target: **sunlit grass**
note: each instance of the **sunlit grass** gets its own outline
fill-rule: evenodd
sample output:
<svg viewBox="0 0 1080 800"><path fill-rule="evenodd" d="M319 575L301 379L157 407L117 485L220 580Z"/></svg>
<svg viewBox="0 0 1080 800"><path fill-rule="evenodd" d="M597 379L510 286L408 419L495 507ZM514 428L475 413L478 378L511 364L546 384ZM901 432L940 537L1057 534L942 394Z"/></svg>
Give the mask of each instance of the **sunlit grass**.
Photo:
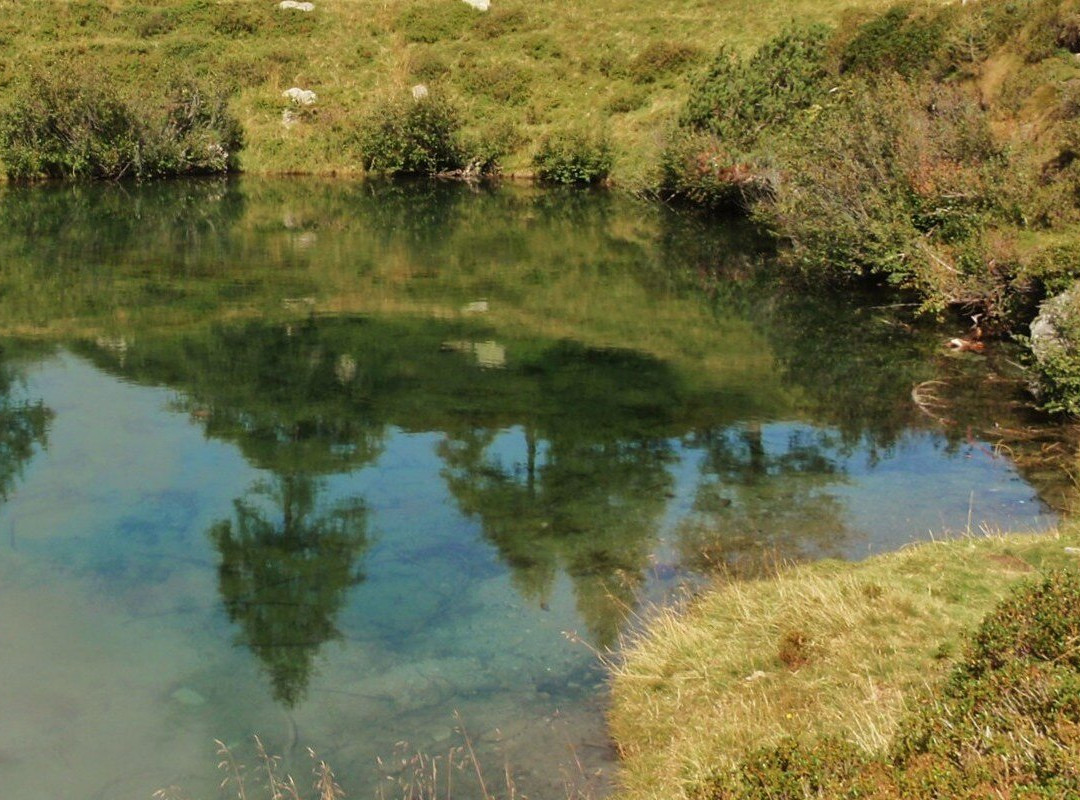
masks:
<svg viewBox="0 0 1080 800"><path fill-rule="evenodd" d="M1080 532L1071 524L1050 535L977 535L919 545L853 565L829 562L779 570L774 577L758 581L721 583L681 609L662 609L647 621L644 633L630 640L615 666L610 728L625 760L622 781L627 799L688 797L755 747L774 744L787 735L834 734L873 754L883 751L917 692L945 674L960 652L962 635L974 627L1011 585L1036 571L1075 562L1077 557L1066 550L1080 542Z"/></svg>
<svg viewBox="0 0 1080 800"><path fill-rule="evenodd" d="M475 12L459 0L324 0L310 13L277 10L277 3L165 1L149 6L127 0L45 0L30 4L0 0L0 39L8 56L0 67L0 100L12 90L15 80L36 64L47 70L74 59L81 69L106 70L134 96L178 71L215 74L238 86L234 107L249 138L242 165L251 172L358 173L354 149L356 121L376 98L422 82L443 87L462 105L468 135L479 136L510 126L517 131L519 143L504 165L509 173L527 171L537 143L547 133L574 129L605 129L616 143L616 177L628 182L645 176L655 163L663 133L679 111L690 79L723 44L745 52L793 20L837 21L848 8L885 8L890 0L767 0L758 3L679 0L665 4L612 0L581 4L562 0L536 5L520 0L497 0L488 13ZM658 43L683 46L691 57L653 72L634 59ZM299 123L286 129L281 114L289 105L280 93L293 85L316 91L319 101L309 109L299 109Z"/></svg>

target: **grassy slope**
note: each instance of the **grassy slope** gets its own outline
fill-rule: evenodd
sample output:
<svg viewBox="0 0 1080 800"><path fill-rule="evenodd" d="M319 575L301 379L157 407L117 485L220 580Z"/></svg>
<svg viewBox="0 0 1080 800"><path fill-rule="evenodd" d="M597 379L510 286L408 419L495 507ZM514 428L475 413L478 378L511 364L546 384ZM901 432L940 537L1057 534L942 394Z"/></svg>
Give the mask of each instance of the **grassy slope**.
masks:
<svg viewBox="0 0 1080 800"><path fill-rule="evenodd" d="M242 166L252 172L354 172L357 166L349 151L355 123L374 99L385 93L404 92L417 81L443 88L459 100L474 136L512 129L519 144L505 164L509 171L526 169L537 142L547 132L582 127L609 131L619 151L616 176L627 182L643 176L655 164L660 138L685 99L688 78L723 44L746 51L794 19L837 20L847 7L884 8L888 0L726 0L720 4L699 0L679 0L666 4L626 0L599 0L590 4L556 0L539 5L521 0L494 0L490 12L476 12L460 0L318 0L313 13L278 10L275 0L169 0L140 3L127 0L40 0L30 3L0 0L0 103L12 92L15 83L37 68L108 72L133 95L178 73L217 74L240 87L234 105L249 139ZM293 85L314 90L320 98L291 130L282 127L283 90ZM652 59L639 59L651 46Z"/></svg>
<svg viewBox="0 0 1080 800"><path fill-rule="evenodd" d="M649 622L646 633L629 644L624 661L614 668L612 732L626 762L622 778L627 799L690 797L709 775L732 765L746 750L778 741L784 735L835 733L871 752L885 747L906 708L917 702L921 689L945 673L959 653L962 634L973 628L1011 585L1035 571L1078 561L1064 548L1080 544L1080 529L1074 523L1051 535L990 536L924 544L852 565L828 561L788 570L773 579L716 586L682 611L664 610Z"/></svg>

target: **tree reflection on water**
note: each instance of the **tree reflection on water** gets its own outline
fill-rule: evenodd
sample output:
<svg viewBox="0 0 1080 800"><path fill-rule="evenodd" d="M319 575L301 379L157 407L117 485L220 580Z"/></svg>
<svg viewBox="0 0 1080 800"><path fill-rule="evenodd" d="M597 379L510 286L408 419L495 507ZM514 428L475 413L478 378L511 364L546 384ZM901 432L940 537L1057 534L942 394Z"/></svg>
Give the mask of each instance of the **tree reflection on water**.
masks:
<svg viewBox="0 0 1080 800"><path fill-rule="evenodd" d="M222 557L218 570L220 591L229 619L241 626L240 640L260 659L269 675L275 699L292 708L303 699L310 679L315 656L323 643L340 637L334 621L346 601L347 590L363 580L362 557L368 546L367 509L361 499L353 498L323 507L319 503L320 482L308 475L286 473L255 485L246 496L234 501L234 518L221 520L210 527L210 537Z"/></svg>

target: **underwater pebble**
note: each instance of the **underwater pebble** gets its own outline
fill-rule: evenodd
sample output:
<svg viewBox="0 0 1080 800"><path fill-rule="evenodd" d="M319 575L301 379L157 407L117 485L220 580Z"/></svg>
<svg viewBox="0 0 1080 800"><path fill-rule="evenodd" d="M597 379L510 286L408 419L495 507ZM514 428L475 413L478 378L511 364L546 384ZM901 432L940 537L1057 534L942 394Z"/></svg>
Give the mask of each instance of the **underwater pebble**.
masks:
<svg viewBox="0 0 1080 800"><path fill-rule="evenodd" d="M171 698L182 705L190 707L197 707L206 704L206 698L196 691L186 687L180 687L171 694Z"/></svg>

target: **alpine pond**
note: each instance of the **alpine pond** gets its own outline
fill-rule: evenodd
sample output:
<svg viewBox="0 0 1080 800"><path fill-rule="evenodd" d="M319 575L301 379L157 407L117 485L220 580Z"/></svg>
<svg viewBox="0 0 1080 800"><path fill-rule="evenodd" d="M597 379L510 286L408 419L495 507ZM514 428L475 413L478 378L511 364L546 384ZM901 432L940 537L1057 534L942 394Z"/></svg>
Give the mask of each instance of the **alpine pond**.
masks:
<svg viewBox="0 0 1080 800"><path fill-rule="evenodd" d="M636 613L717 567L747 572L774 558L864 557L924 537L984 527L1039 528L1051 523L1067 489L1039 456L1060 445L1029 413L1008 353L950 354L940 346L950 333L913 325L867 302L815 297L778 285L753 235L616 195L442 185L243 180L123 186L7 187L0 198L0 610L0 779L10 797L142 799L173 784L192 796L216 796L214 739L222 740L254 773L253 733L306 782L308 745L333 766L350 797L397 796L424 752L465 788L471 776L444 763L468 741L494 784L508 764L518 788L534 798L567 797L566 782L603 793L614 766L604 727L604 674L593 651L613 647Z"/></svg>

